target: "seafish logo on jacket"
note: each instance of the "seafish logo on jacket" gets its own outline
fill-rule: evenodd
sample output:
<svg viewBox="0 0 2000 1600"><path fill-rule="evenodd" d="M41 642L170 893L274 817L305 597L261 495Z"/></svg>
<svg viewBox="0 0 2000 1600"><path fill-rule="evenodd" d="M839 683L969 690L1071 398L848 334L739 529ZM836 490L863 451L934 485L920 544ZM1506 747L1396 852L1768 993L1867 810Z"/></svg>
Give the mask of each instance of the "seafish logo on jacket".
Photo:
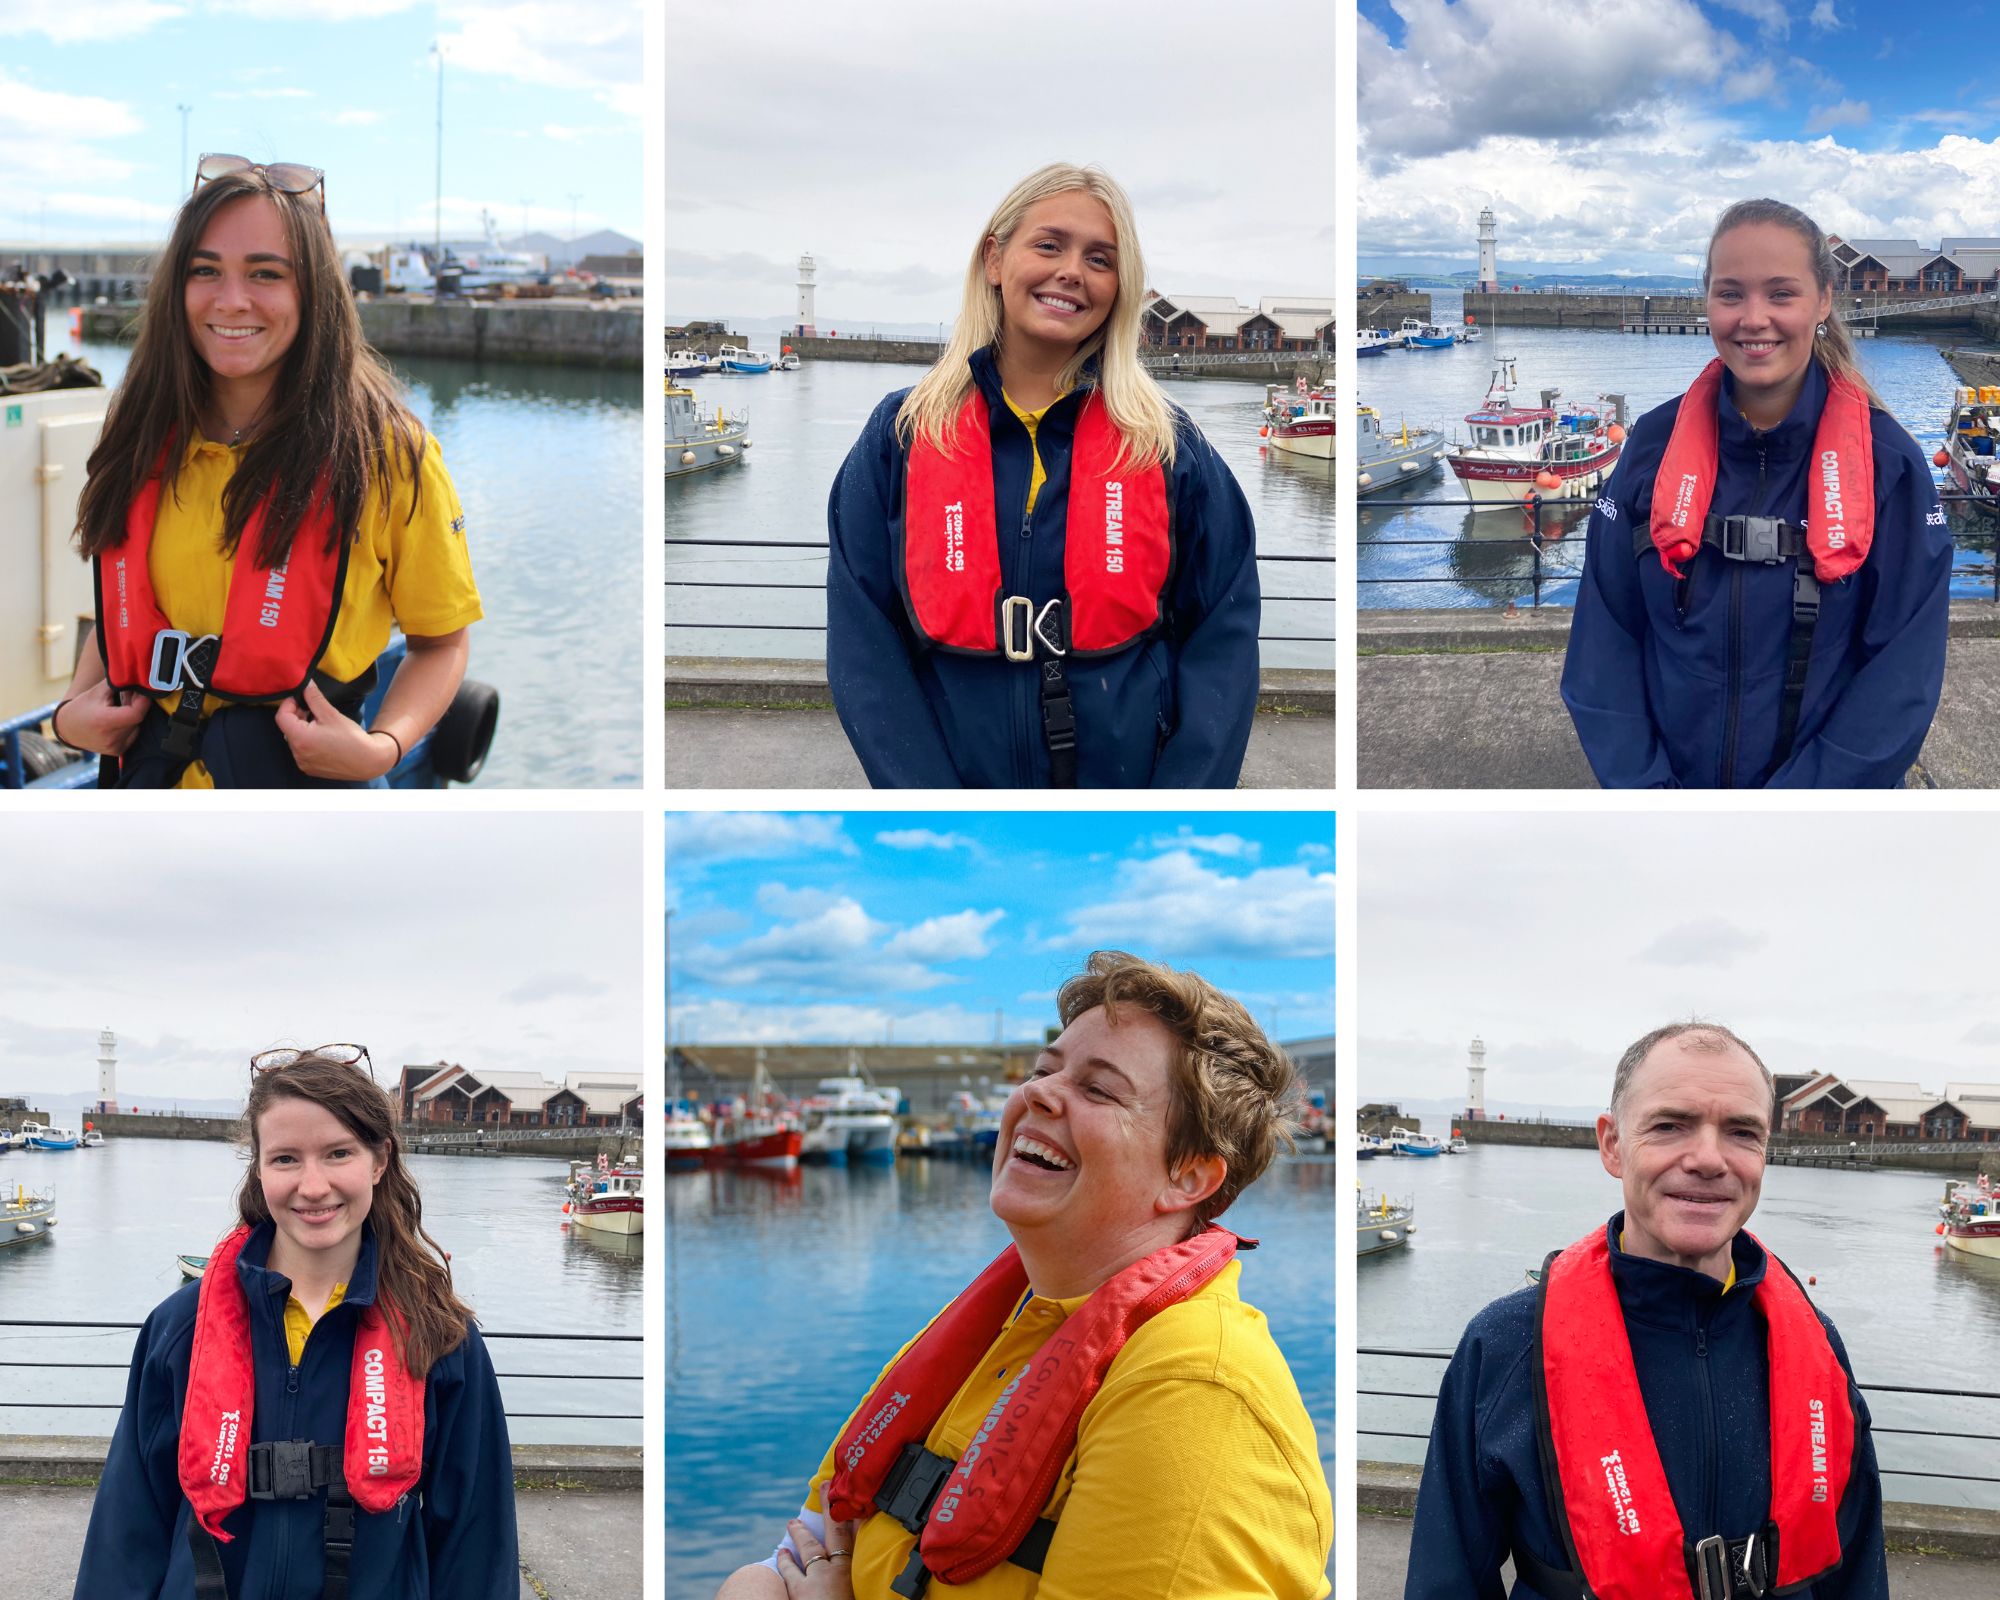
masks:
<svg viewBox="0 0 2000 1600"><path fill-rule="evenodd" d="M845 1465L852 1471L863 1458L866 1447L882 1437L899 1413L910 1402L911 1394L896 1392L870 1419L864 1431L849 1448L844 1457Z"/></svg>
<svg viewBox="0 0 2000 1600"><path fill-rule="evenodd" d="M1841 492L1839 455L1837 451L1829 449L1821 452L1819 459L1821 474L1824 510L1827 518L1826 540L1829 550L1839 550L1845 543L1844 513Z"/></svg>
<svg viewBox="0 0 2000 1600"><path fill-rule="evenodd" d="M1615 1450L1600 1458L1620 1534L1630 1535L1640 1533L1640 1522L1620 1454Z"/></svg>
<svg viewBox="0 0 2000 1600"><path fill-rule="evenodd" d="M240 1409L222 1413L215 1447L210 1466L210 1479L216 1487L226 1487L232 1467L232 1458L240 1428L242 1415Z"/></svg>
<svg viewBox="0 0 2000 1600"><path fill-rule="evenodd" d="M1809 1416L1808 1421L1813 1480L1811 1498L1813 1503L1824 1503L1829 1497L1825 1404L1821 1399L1813 1398L1808 1401Z"/></svg>
<svg viewBox="0 0 2000 1600"><path fill-rule="evenodd" d="M945 566L948 571L961 574L965 569L964 534L964 507L962 501L946 505L944 509Z"/></svg>
<svg viewBox="0 0 2000 1600"><path fill-rule="evenodd" d="M1115 575L1124 571L1124 506L1122 481L1106 481L1105 489L1105 571Z"/></svg>
<svg viewBox="0 0 2000 1600"><path fill-rule="evenodd" d="M363 1362L364 1416L365 1435L370 1442L367 1450L368 1472L370 1476L386 1476L389 1470L388 1429L384 1354L378 1346L366 1351Z"/></svg>
<svg viewBox="0 0 2000 1600"><path fill-rule="evenodd" d="M289 562L269 570L266 583L263 602L259 614L259 625L269 628L276 628L280 622L280 614Z"/></svg>

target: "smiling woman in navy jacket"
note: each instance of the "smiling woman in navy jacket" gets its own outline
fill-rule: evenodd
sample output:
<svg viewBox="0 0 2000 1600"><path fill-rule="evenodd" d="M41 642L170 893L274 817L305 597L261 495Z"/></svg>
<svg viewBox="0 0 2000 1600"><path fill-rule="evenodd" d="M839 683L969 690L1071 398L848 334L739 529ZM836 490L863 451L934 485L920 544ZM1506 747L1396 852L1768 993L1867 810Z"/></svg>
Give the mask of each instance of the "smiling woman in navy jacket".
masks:
<svg viewBox="0 0 2000 1600"><path fill-rule="evenodd" d="M199 1283L185 1286L150 1315L135 1346L125 1401L98 1489L75 1591L78 1600L514 1600L519 1582L511 1453L496 1378L468 1309L453 1293L449 1265L422 1225L420 1199L400 1156L390 1099L371 1077L365 1048L336 1044L312 1052L272 1051L255 1058L246 1115L252 1157L238 1196L239 1224L216 1248Z"/></svg>
<svg viewBox="0 0 2000 1600"><path fill-rule="evenodd" d="M1004 199L978 238L967 270L963 308L940 360L918 384L881 402L836 478L829 505L828 672L837 711L872 784L879 787L1233 787L1241 768L1257 694L1259 598L1252 519L1239 487L1214 451L1137 362L1145 275L1128 198L1101 170L1054 164L1027 177Z"/></svg>
<svg viewBox="0 0 2000 1600"><path fill-rule="evenodd" d="M1684 396L1642 417L1593 516L1561 688L1585 753L1603 787L1893 787L1919 753L1942 690L1952 545L1925 456L1860 375L1851 343L1833 307L1833 262L1825 235L1804 213L1774 200L1747 200L1725 211L1711 239L1703 273L1710 329L1718 354Z"/></svg>

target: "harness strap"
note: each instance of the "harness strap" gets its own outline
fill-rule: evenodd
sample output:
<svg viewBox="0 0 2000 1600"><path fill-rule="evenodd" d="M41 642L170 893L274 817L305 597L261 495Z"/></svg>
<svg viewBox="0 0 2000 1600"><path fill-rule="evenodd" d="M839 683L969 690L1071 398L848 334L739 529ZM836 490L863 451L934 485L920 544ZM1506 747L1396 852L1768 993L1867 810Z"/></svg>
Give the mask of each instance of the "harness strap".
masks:
<svg viewBox="0 0 2000 1600"><path fill-rule="evenodd" d="M1717 1536L1686 1546L1690 1593L1698 1600L1760 1600L1771 1593L1776 1565L1777 1528L1769 1523L1760 1533L1729 1541ZM1547 1564L1517 1540L1510 1547L1517 1578L1548 1600L1591 1600L1579 1573Z"/></svg>
<svg viewBox="0 0 2000 1600"><path fill-rule="evenodd" d="M1810 559L1809 535L1806 528L1775 517L1739 515L1725 517L1709 515L1703 521L1700 545L1714 549L1726 559L1771 564L1803 557ZM1648 526L1640 523L1631 530L1635 557L1649 556L1657 551Z"/></svg>
<svg viewBox="0 0 2000 1600"><path fill-rule="evenodd" d="M246 1497L250 1500L307 1500L324 1490L326 1498L323 1532L326 1571L321 1600L349 1600L349 1580L355 1529L355 1505L346 1488L341 1450L304 1440L260 1442L249 1446L246 1465ZM195 1600L230 1600L218 1542L196 1517L190 1517L188 1537L195 1577Z"/></svg>
<svg viewBox="0 0 2000 1600"><path fill-rule="evenodd" d="M1040 707L1045 741L1051 760L1051 787L1061 789L1077 788L1077 744L1074 708L1062 661L1070 644L1067 608L1059 598L1046 604L1034 623L1034 638L1044 651L1040 666Z"/></svg>
<svg viewBox="0 0 2000 1600"><path fill-rule="evenodd" d="M353 1502L342 1480L328 1489L323 1528L323 1542L325 1554L325 1572L323 1600L348 1600L348 1584L355 1528L355 1514Z"/></svg>
<svg viewBox="0 0 2000 1600"><path fill-rule="evenodd" d="M922 1560L921 1537L939 1493L958 1465L956 1458L934 1453L918 1442L907 1444L887 1474L875 1498L875 1506L920 1539L903 1570L891 1583L892 1592L909 1600L921 1600L934 1576ZM1008 1563L1039 1574L1043 1569L1057 1523L1045 1517L1036 1520L1007 1559Z"/></svg>
<svg viewBox="0 0 2000 1600"><path fill-rule="evenodd" d="M1820 610L1820 586L1811 562L1802 560L1795 566L1791 631L1789 635L1785 681L1781 700L1778 736L1771 762L1763 778L1766 783L1792 752L1809 668L1813 637Z"/></svg>

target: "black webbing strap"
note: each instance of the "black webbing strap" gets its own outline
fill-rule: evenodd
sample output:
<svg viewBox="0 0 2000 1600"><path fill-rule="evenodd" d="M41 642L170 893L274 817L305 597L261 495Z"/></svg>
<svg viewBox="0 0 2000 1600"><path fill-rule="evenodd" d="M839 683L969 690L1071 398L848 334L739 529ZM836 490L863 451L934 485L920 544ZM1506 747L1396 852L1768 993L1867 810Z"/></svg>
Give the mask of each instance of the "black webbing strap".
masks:
<svg viewBox="0 0 2000 1600"><path fill-rule="evenodd" d="M198 747L199 729L206 697L205 688L210 681L219 651L220 639L211 635L191 644L183 657L180 670L181 694L170 720L163 747L167 755L184 764L193 759Z"/></svg>
<svg viewBox="0 0 2000 1600"><path fill-rule="evenodd" d="M1743 515L1724 517L1710 515L1704 519L1700 543L1730 560L1770 565L1807 556L1809 549L1805 528L1776 517ZM1643 557L1656 551L1648 521L1635 518L1631 532L1635 557Z"/></svg>
<svg viewBox="0 0 2000 1600"><path fill-rule="evenodd" d="M250 1447L245 1470L246 1496L252 1500L306 1500L323 1491L326 1495L323 1535L325 1554L323 1600L347 1600L355 1526L354 1504L346 1489L340 1450L303 1440L261 1442ZM190 1516L188 1537L195 1579L195 1600L230 1600L218 1542L196 1518Z"/></svg>
<svg viewBox="0 0 2000 1600"><path fill-rule="evenodd" d="M328 1487L324 1519L325 1575L322 1600L347 1600L349 1575L355 1528L354 1505L342 1481Z"/></svg>
<svg viewBox="0 0 2000 1600"><path fill-rule="evenodd" d="M229 1600L227 1585L217 1542L196 1517L189 1515L188 1538L193 1567L195 1600Z"/></svg>
<svg viewBox="0 0 2000 1600"><path fill-rule="evenodd" d="M957 1465L957 1459L939 1454L914 1441L905 1445L875 1495L874 1506L920 1538L905 1567L891 1583L892 1592L909 1600L923 1600L933 1575L922 1561L921 1537L938 1494ZM1038 1518L1006 1561L1038 1575L1043 1568L1057 1524L1050 1518Z"/></svg>
<svg viewBox="0 0 2000 1600"><path fill-rule="evenodd" d="M1043 729L1051 764L1051 786L1060 789L1077 788L1076 728L1073 705L1061 659L1052 657L1040 662L1040 695Z"/></svg>
<svg viewBox="0 0 2000 1600"><path fill-rule="evenodd" d="M1771 1592L1775 1570L1776 1527L1768 1525L1763 1533L1726 1541L1717 1536L1687 1546L1684 1553L1689 1569L1689 1592L1697 1600L1759 1600ZM1510 1548L1517 1579L1548 1600L1590 1600L1590 1593L1578 1573L1547 1564L1516 1540Z"/></svg>
<svg viewBox="0 0 2000 1600"><path fill-rule="evenodd" d="M1778 735L1771 762L1763 778L1766 783L1792 752L1810 663L1813 638L1820 610L1820 586L1810 557L1799 558L1794 573L1792 624L1788 641L1785 680L1781 701Z"/></svg>

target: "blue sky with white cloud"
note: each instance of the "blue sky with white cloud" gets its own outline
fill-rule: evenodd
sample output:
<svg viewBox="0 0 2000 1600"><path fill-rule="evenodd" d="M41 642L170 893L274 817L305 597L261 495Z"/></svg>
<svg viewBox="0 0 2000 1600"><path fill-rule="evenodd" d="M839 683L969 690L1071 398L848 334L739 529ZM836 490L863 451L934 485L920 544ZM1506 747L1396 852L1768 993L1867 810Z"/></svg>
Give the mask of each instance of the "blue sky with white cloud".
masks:
<svg viewBox="0 0 2000 1600"><path fill-rule="evenodd" d="M205 150L304 163L327 171L329 215L341 240L432 236L436 176L437 40L445 52L443 218L446 237L478 237L481 208L492 211L503 237L528 229L565 238L606 228L642 236L642 19L637 0L578 5L562 0L39 0L0 2L0 242L157 242L192 183L192 160ZM180 105L190 106L183 163Z"/></svg>
<svg viewBox="0 0 2000 1600"><path fill-rule="evenodd" d="M1198 971L1245 1003L1265 1026L1288 1040L1333 1032L1334 820L1330 813L843 814L675 813L665 819L674 1037L706 1042L978 1042L993 1039L997 1010L1007 1039L1035 1038L1053 1017L1054 991L1092 949L1111 946Z"/></svg>
<svg viewBox="0 0 2000 1600"><path fill-rule="evenodd" d="M1982 0L1937 12L1847 0L1402 0L1359 0L1360 125L1359 250L1365 267L1397 256L1452 255L1473 266L1477 211L1491 203L1499 223L1501 265L1573 263L1591 270L1686 270L1697 258L1716 215L1733 200L1765 193L1801 206L1829 230L1851 236L1913 236L1922 241L1995 232L1992 198L2000 166L2000 93L1971 50L2000 8Z"/></svg>

